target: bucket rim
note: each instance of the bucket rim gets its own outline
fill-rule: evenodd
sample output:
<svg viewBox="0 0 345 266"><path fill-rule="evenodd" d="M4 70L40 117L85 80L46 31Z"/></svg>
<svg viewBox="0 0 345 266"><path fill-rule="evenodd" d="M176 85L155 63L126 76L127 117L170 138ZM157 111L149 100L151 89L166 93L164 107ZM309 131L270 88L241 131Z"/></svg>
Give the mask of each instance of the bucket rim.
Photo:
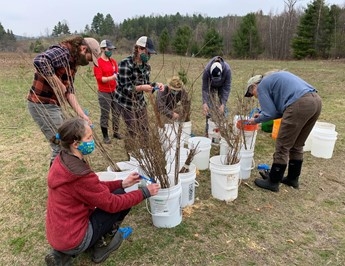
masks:
<svg viewBox="0 0 345 266"><path fill-rule="evenodd" d="M236 127L239 129L241 129L245 131L256 131L258 128L258 124L252 125L253 124L248 124L248 120L246 119L241 119L236 122Z"/></svg>

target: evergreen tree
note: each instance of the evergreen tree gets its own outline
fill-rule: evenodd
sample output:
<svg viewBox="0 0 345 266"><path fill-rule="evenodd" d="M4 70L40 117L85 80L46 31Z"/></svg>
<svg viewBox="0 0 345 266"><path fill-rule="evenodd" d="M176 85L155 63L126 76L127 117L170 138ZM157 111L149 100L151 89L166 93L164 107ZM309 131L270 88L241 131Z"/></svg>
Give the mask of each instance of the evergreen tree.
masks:
<svg viewBox="0 0 345 266"><path fill-rule="evenodd" d="M110 14L107 14L102 25L101 26L101 36L110 35L108 36L113 36L115 32L115 24L113 19Z"/></svg>
<svg viewBox="0 0 345 266"><path fill-rule="evenodd" d="M71 34L70 31L69 26L68 28L67 22L61 22L59 21L57 25L55 25L52 32L52 36L55 37L62 35L66 35Z"/></svg>
<svg viewBox="0 0 345 266"><path fill-rule="evenodd" d="M165 28L162 32L159 38L159 51L164 54L167 52L169 45L169 36L167 28Z"/></svg>
<svg viewBox="0 0 345 266"><path fill-rule="evenodd" d="M213 57L217 55L221 55L222 54L223 46L223 39L220 35L216 30L215 28L211 28L207 31L204 42L203 50L201 51L204 56L209 57Z"/></svg>
<svg viewBox="0 0 345 266"><path fill-rule="evenodd" d="M15 36L12 31L9 30L5 31L5 30L1 23L0 24L0 51L15 51L16 47L15 48L16 40Z"/></svg>
<svg viewBox="0 0 345 266"><path fill-rule="evenodd" d="M310 4L308 4L307 9L302 17L298 26L297 32L297 36L293 39L292 44L294 58L301 59L308 57L311 58L325 58L329 57L331 45L331 40L333 33L333 29L335 21L333 19L329 8L325 5L324 0L315 0Z"/></svg>
<svg viewBox="0 0 345 266"><path fill-rule="evenodd" d="M179 55L186 55L188 51L188 49L190 42L192 32L190 27L188 26L178 27L175 37L175 38L173 42L173 46L175 50L175 52Z"/></svg>
<svg viewBox="0 0 345 266"><path fill-rule="evenodd" d="M98 35L101 35L102 31L102 26L104 23L104 18L103 14L99 13L97 13L94 17L91 24L91 32Z"/></svg>
<svg viewBox="0 0 345 266"><path fill-rule="evenodd" d="M234 55L241 58L256 58L262 53L261 42L259 36L258 29L256 23L256 18L254 13L248 13L243 19L239 26L239 28L234 35L233 39L233 43Z"/></svg>

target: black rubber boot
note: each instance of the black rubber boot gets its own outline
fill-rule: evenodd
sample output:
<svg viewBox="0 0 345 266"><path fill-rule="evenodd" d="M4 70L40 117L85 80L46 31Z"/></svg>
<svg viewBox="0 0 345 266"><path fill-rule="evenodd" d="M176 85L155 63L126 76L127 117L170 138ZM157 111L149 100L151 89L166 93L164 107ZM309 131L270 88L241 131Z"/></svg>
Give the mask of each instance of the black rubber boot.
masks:
<svg viewBox="0 0 345 266"><path fill-rule="evenodd" d="M286 185L290 186L296 189L300 188L299 187L299 182L298 182L301 171L303 161L301 160L291 160L289 161L288 170L288 174L287 176L283 178L281 182Z"/></svg>
<svg viewBox="0 0 345 266"><path fill-rule="evenodd" d="M105 242L103 237L95 244L93 254L92 260L96 263L100 263L104 261L109 257L110 253L114 251L119 248L123 241L123 236L121 232L117 231L110 242L108 244Z"/></svg>
<svg viewBox="0 0 345 266"><path fill-rule="evenodd" d="M270 190L274 192L278 192L279 190L279 185L282 179L287 166L286 164L277 164L273 163L271 169L269 173L269 177L266 179L260 179L258 178L254 180L255 185L264 189Z"/></svg>
<svg viewBox="0 0 345 266"><path fill-rule="evenodd" d="M72 265L72 256L58 251L57 250L53 250L48 254L46 255L45 260L47 266L68 266Z"/></svg>
<svg viewBox="0 0 345 266"><path fill-rule="evenodd" d="M108 135L108 129L105 127L101 127L102 134L103 136L103 140L105 144L110 144L111 142L111 141Z"/></svg>
<svg viewBox="0 0 345 266"><path fill-rule="evenodd" d="M268 179L269 177L269 175L270 171L268 170L261 170L263 171L259 171L259 173L263 179Z"/></svg>

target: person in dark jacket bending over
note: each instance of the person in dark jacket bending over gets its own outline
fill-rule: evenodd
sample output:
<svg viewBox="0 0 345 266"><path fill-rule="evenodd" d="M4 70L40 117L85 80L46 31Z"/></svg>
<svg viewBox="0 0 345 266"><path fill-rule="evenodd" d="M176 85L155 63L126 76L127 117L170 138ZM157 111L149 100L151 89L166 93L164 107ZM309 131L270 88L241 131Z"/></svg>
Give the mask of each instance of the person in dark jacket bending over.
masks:
<svg viewBox="0 0 345 266"><path fill-rule="evenodd" d="M185 97L189 97L184 89L184 85L180 78L175 76L169 80L167 85L165 85L163 91L158 91L157 96L157 104L158 110L162 117L164 121L175 121L180 119L180 114L176 110L178 103Z"/></svg>
<svg viewBox="0 0 345 266"><path fill-rule="evenodd" d="M315 88L299 77L287 71L271 71L263 75L256 75L249 79L246 92L245 97L250 97L255 96L259 101L261 108L261 112L249 120L249 124L255 124L279 118L283 118L282 119L276 142L271 169L268 173L260 172L263 179L255 178L255 184L260 187L266 189L276 192L279 191L279 182L295 188L299 188L299 178L301 171L303 159L303 147L307 138L318 118L321 112L322 106L322 102ZM288 173L286 177L283 177L286 169L288 164Z"/></svg>
<svg viewBox="0 0 345 266"><path fill-rule="evenodd" d="M214 56L207 64L204 70L202 78L202 92L203 112L206 117L206 122L205 135L208 136L208 120L210 117L210 108L214 108L222 114L227 115L227 110L226 105L230 94L231 88L231 83L232 79L231 70L229 64L225 62L223 58L219 56Z"/></svg>

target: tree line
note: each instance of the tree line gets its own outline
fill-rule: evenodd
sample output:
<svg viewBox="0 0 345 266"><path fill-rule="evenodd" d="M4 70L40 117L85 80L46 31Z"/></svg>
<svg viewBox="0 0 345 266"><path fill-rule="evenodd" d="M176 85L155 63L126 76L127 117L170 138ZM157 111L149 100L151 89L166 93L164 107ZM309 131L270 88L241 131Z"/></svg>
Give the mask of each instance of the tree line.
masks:
<svg viewBox="0 0 345 266"><path fill-rule="evenodd" d="M156 16L142 16L126 19L121 24L115 24L110 14L105 15L98 13L94 16L91 24L85 26L84 31L78 33L87 36L91 36L97 39L111 39L120 49L122 43L125 47L129 41L134 42L139 36L146 35L151 37L161 53L172 53L187 56L199 56L210 57L216 55L222 55L234 58L249 59L263 58L276 59L303 59L307 58L314 59L345 58L345 8L334 5L328 6L324 0L314 0L309 3L304 10L299 10L295 7L298 0L284 0L285 8L282 13L265 15L261 12L251 13L244 16L228 16L215 18L205 17L201 15L183 16L178 13L174 15ZM52 31L51 37L65 36L71 34L67 21L59 21ZM34 52L44 48L42 40L38 39L30 47ZM0 23L0 40L2 43L1 27Z"/></svg>

